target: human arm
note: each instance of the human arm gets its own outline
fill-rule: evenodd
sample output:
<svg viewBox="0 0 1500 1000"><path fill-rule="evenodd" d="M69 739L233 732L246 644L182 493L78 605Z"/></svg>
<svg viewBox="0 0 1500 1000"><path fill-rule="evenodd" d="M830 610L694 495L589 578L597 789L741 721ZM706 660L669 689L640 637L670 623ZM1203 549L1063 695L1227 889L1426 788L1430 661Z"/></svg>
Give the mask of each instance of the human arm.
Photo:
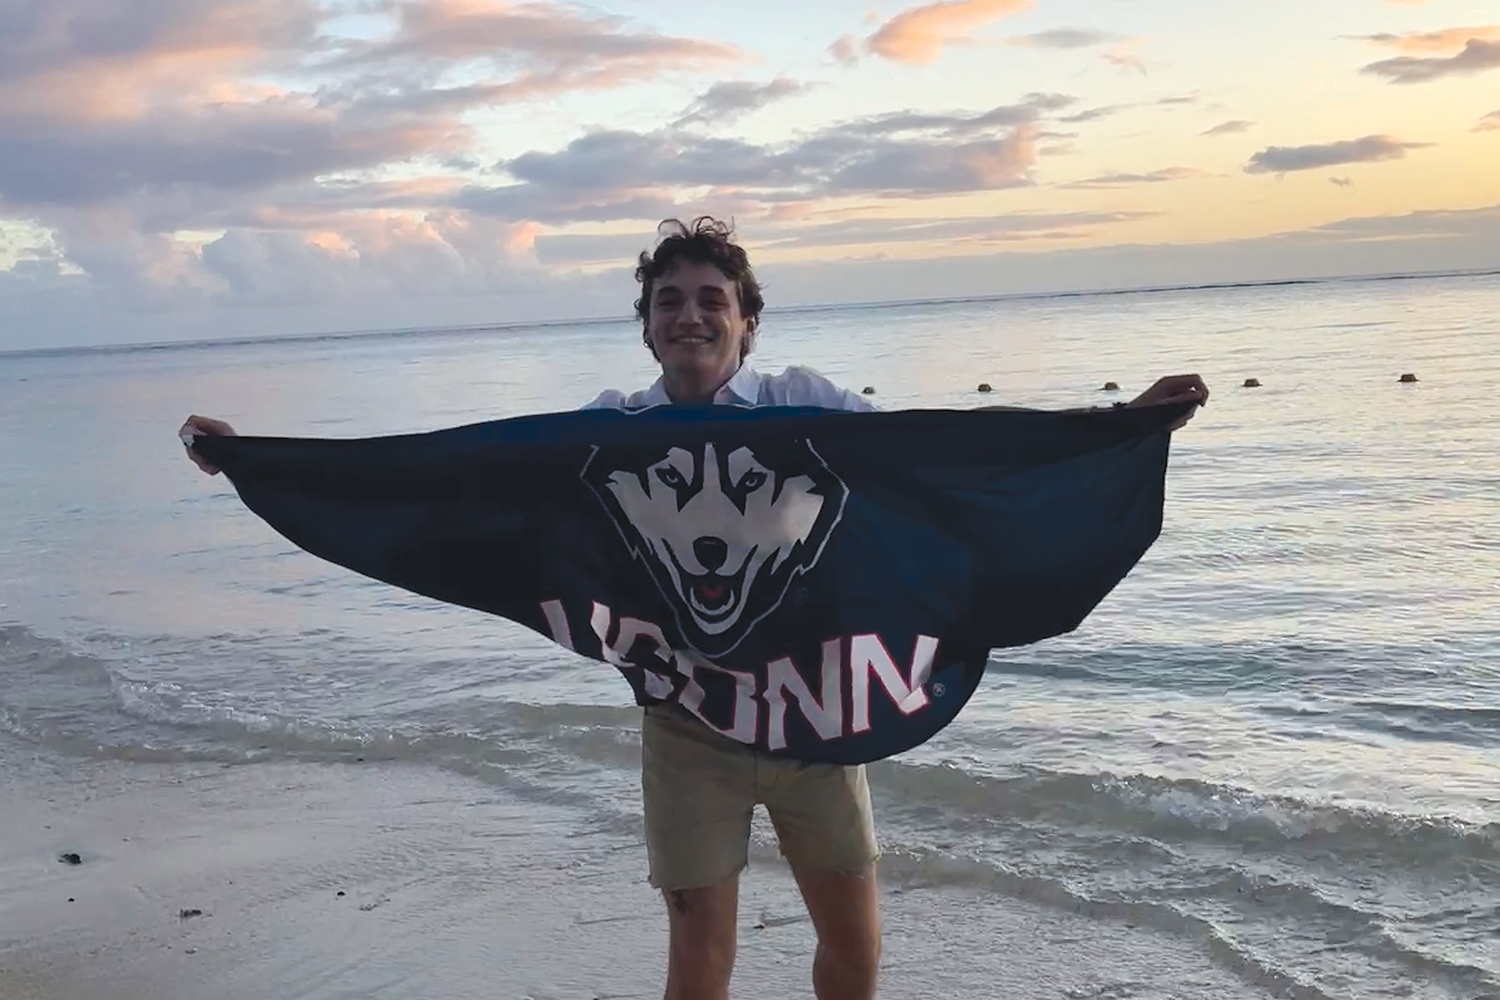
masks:
<svg viewBox="0 0 1500 1000"><path fill-rule="evenodd" d="M1205 406L1209 396L1209 390L1201 377L1195 374L1162 377L1139 396L1127 403L1114 403L1113 407L1130 408L1191 402ZM1034 408L1000 405L976 407L977 411L1032 411ZM1186 424L1197 411L1195 406L1169 428L1176 431ZM1071 413L1092 411L1099 407L1079 407L1060 411Z"/></svg>

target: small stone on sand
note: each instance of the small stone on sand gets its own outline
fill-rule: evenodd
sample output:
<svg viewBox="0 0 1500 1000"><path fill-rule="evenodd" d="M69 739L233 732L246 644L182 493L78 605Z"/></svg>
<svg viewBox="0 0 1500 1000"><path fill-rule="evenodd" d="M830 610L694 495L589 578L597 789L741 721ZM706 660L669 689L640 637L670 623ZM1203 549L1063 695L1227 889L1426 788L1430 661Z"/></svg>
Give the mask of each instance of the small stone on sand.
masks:
<svg viewBox="0 0 1500 1000"><path fill-rule="evenodd" d="M1104 384L1101 391L1118 391L1120 387L1115 381L1109 381Z"/></svg>
<svg viewBox="0 0 1500 1000"><path fill-rule="evenodd" d="M1419 382L1416 375L1412 373L1406 373L1401 376L1399 380L1402 383L1407 384Z"/></svg>
<svg viewBox="0 0 1500 1000"><path fill-rule="evenodd" d="M204 912L200 909L192 908L180 910L179 915L181 919L188 919L202 916Z"/></svg>
<svg viewBox="0 0 1500 1000"><path fill-rule="evenodd" d="M1251 377L1245 380L1242 387L1249 388L1261 387L1260 381L1256 378Z"/></svg>
<svg viewBox="0 0 1500 1000"><path fill-rule="evenodd" d="M988 383L980 383L977 388L977 391L983 393L988 393L993 391L991 385Z"/></svg>
<svg viewBox="0 0 1500 1000"><path fill-rule="evenodd" d="M875 387L871 386L866 386L863 390L863 395L872 395L876 393Z"/></svg>
<svg viewBox="0 0 1500 1000"><path fill-rule="evenodd" d="M70 852L59 855L59 861L66 864L73 865L80 865L82 860L78 853Z"/></svg>

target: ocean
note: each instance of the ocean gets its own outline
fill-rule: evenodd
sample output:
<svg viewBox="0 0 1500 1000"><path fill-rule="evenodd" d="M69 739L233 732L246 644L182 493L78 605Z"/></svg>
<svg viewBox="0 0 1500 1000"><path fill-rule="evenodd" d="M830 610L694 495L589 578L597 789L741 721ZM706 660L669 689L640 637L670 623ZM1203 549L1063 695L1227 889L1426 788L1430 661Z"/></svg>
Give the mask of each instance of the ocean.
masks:
<svg viewBox="0 0 1500 1000"><path fill-rule="evenodd" d="M870 766L888 882L947 885L1172 934L1270 997L1470 999L1500 995L1500 325L1500 278L1471 276L932 303L768 313L753 364L767 369L806 364L888 408L1016 405L1057 408L1129 398L1161 375L1198 371L1212 387L1211 403L1173 441L1164 533L1142 562L1075 633L992 655L988 679L957 722L919 750ZM638 714L620 677L507 622L399 592L301 554L242 507L225 479L204 477L185 459L175 431L190 412L226 418L245 434L354 437L409 432L582 405L605 387L641 388L655 377L635 325L624 321L0 355L0 735L60 759L265 765L384 759L437 767L531 802L566 805L628 830L639 820ZM758 851L769 853L770 827L757 823Z"/></svg>

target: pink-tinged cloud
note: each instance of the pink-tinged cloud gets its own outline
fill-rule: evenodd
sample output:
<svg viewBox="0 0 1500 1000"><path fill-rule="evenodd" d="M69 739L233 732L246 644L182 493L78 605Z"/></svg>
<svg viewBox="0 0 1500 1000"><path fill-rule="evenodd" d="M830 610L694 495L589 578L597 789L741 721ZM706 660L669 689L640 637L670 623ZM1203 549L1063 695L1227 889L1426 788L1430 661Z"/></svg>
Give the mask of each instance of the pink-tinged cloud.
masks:
<svg viewBox="0 0 1500 1000"><path fill-rule="evenodd" d="M859 61L859 41L854 35L843 35L832 43L827 50L830 57L837 63L844 65L851 65Z"/></svg>
<svg viewBox="0 0 1500 1000"><path fill-rule="evenodd" d="M106 123L126 121L168 104L189 109L216 102L262 99L277 95L277 89L249 79L251 75L291 70L316 46L321 13L311 0L134 0L129 5L100 0L52 0L48 3L0 4L0 132L5 118Z"/></svg>
<svg viewBox="0 0 1500 1000"><path fill-rule="evenodd" d="M1481 39L1470 39L1459 53L1449 57L1424 57L1404 56L1376 62L1362 68L1362 73L1383 77L1393 84L1410 84L1430 82L1450 77L1469 76L1500 68L1500 41L1488 41Z"/></svg>
<svg viewBox="0 0 1500 1000"><path fill-rule="evenodd" d="M1233 119L1214 125L1200 134L1204 136L1212 137L1244 133L1256 124L1247 120Z"/></svg>
<svg viewBox="0 0 1500 1000"><path fill-rule="evenodd" d="M1402 34L1384 33L1359 37L1364 40L1410 54L1447 54L1461 51L1471 39L1490 40L1500 39L1500 24L1486 26L1458 27L1426 32L1414 32Z"/></svg>
<svg viewBox="0 0 1500 1000"><path fill-rule="evenodd" d="M1032 8L1035 0L941 0L904 10L884 23L867 41L869 51L884 58L901 63L922 64L936 62L946 44L966 44L973 30L1009 15Z"/></svg>
<svg viewBox="0 0 1500 1000"><path fill-rule="evenodd" d="M663 35L550 4L508 5L490 0L427 0L388 8L398 19L391 36L374 40L338 36L329 10L312 0L153 0L39 0L0 8L0 204L44 224L63 206L94 206L128 200L112 209L160 232L191 223L210 206L236 202L230 194L281 189L322 176L375 170L431 157L453 163L472 151L476 137L461 116L472 108L630 82L671 70L722 64L739 57L731 45Z"/></svg>
<svg viewBox="0 0 1500 1000"><path fill-rule="evenodd" d="M1129 39L1118 44L1100 56L1103 60L1121 70L1135 72L1144 76L1147 72L1146 64L1139 54L1142 43L1141 39Z"/></svg>
<svg viewBox="0 0 1500 1000"><path fill-rule="evenodd" d="M1500 131L1500 109L1483 116L1475 126L1473 131L1477 132Z"/></svg>
<svg viewBox="0 0 1500 1000"><path fill-rule="evenodd" d="M1203 176L1203 171L1198 168L1181 166L1163 168L1146 173L1130 173L1122 172L1100 175L1062 185L1063 188L1084 190L1097 189L1107 189L1145 184L1165 183Z"/></svg>
<svg viewBox="0 0 1500 1000"><path fill-rule="evenodd" d="M621 72L721 66L744 59L744 53L732 44L632 30L620 18L586 15L572 8L549 2L508 3L503 0L407 0L395 6L399 25L391 37L349 46L337 65L374 63L387 68L401 63L519 67L535 72L582 71L604 65L616 66Z"/></svg>

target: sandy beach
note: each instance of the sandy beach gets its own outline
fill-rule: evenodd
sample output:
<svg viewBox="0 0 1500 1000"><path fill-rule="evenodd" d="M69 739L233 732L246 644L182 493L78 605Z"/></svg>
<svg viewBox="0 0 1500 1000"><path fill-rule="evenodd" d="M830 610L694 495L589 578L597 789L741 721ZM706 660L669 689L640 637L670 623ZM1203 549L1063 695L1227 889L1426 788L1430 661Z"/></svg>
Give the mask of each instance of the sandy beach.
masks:
<svg viewBox="0 0 1500 1000"><path fill-rule="evenodd" d="M7 739L0 751L0 999L18 1000L132 1000L138 998L532 998L647 998L661 995L665 915L644 877L643 850L636 831L600 826L572 807L507 799L476 779L395 763L160 764L56 758ZM886 876L887 938L882 997L1204 998L1270 996L1214 965L1204 951L1153 929L1117 924L970 889L913 884ZM744 881L736 996L810 997L807 972L813 940L788 873L761 837L758 855ZM63 853L78 853L77 866L58 860Z"/></svg>

